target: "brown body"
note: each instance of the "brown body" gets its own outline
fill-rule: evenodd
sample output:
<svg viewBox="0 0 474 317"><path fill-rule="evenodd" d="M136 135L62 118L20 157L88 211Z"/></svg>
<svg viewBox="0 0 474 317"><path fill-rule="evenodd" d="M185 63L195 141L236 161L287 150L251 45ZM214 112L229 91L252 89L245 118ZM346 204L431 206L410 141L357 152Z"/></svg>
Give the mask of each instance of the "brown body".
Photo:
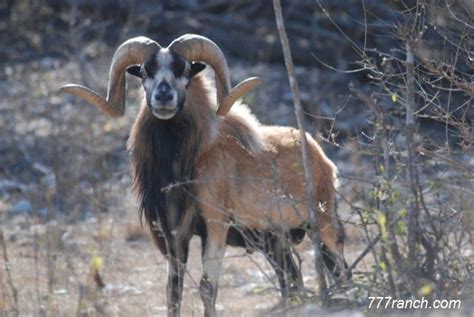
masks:
<svg viewBox="0 0 474 317"><path fill-rule="evenodd" d="M198 189L198 196L201 200L202 211L207 219L219 219L226 222L231 218L236 222L252 228L265 230L270 229L274 226L286 230L298 227L309 222L310 218L305 197L305 185L301 158L300 135L298 130L286 127L259 127L257 131L261 137L261 149L254 151L247 150L243 147L229 135L221 135L216 144L207 151L197 166L198 174L198 181L203 184ZM328 230L331 226L335 191L334 187L336 168L332 162L328 159L314 140L308 136L311 159L314 167L313 174L313 179L316 189L319 205L321 209L319 228ZM205 200L209 200L210 204L206 204Z"/></svg>
<svg viewBox="0 0 474 317"><path fill-rule="evenodd" d="M189 97L183 111L179 116L192 118L195 125L188 134L187 147L182 157L195 157L195 176L192 182L196 184L197 198L201 215L208 220L218 220L226 223L232 220L245 226L256 229L293 229L309 222L309 212L305 198L305 186L301 156L299 131L293 128L272 126L261 126L244 106L235 106L227 116L222 118L215 114L215 110L208 106L213 104L210 90L202 76L197 76L189 87ZM334 215L335 185L337 168L327 157L314 139L307 134L313 169L313 179L320 209L318 226L324 237L326 232L331 237L322 241L332 240L340 233ZM148 130L154 127L157 119L153 116L147 107L143 105L132 129L129 145L134 154L131 158L139 164L154 164L153 160L148 159L150 143ZM136 171L142 166L134 166L134 187L139 193L139 184Z"/></svg>

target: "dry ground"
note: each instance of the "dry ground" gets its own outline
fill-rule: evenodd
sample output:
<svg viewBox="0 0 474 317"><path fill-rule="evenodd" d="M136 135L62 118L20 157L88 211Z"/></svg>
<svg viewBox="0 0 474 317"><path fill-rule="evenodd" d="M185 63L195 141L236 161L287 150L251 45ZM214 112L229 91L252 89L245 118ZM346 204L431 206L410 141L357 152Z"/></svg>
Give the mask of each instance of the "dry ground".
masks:
<svg viewBox="0 0 474 317"><path fill-rule="evenodd" d="M101 218L91 217L85 221L70 225L60 225L55 222L44 225L33 225L30 220L23 217L15 218L5 231L8 240L8 251L13 282L18 291L19 306L22 314L37 314L39 310L54 315L74 315L78 311L94 313L104 313L109 316L154 315L164 315L166 311L165 287L167 280L167 268L166 261L143 233L134 212L123 215L109 216ZM221 275L217 309L224 316L254 315L267 312L279 303L279 295L271 268L260 254L246 255L244 249L228 248ZM201 275L200 248L200 241L194 237L191 244L191 250L184 290L183 309L184 316L202 315L202 306L197 286ZM312 253L310 243L305 241L298 249L303 261L304 280L309 289L316 291L315 274L312 265ZM91 277L92 267L99 257L104 261L100 272L106 287L100 289ZM353 259L358 247L354 245L348 253L349 260ZM47 242L48 235L49 230L50 249L48 262ZM35 240L38 246L38 254L35 255ZM48 276L52 284L48 291Z"/></svg>

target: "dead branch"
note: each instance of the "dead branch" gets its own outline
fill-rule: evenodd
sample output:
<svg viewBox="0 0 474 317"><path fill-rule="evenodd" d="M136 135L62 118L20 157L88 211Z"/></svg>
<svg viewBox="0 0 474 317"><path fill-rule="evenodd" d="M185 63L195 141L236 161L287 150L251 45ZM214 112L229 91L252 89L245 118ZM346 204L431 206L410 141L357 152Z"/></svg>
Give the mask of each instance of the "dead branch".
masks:
<svg viewBox="0 0 474 317"><path fill-rule="evenodd" d="M312 176L312 169L308 154L307 143L304 121L304 116L300 98L300 93L298 83L296 79L292 57L288 39L285 28L282 12L280 0L273 0L276 22L283 50L284 57L289 79L290 87L292 92L293 100L297 122L301 137L301 147L306 187L306 192L310 211L311 229L311 238L313 245L315 256L315 265L318 278L319 286L323 305L328 302L329 298L324 271L324 263L322 257L320 233L317 224L317 215L316 198Z"/></svg>

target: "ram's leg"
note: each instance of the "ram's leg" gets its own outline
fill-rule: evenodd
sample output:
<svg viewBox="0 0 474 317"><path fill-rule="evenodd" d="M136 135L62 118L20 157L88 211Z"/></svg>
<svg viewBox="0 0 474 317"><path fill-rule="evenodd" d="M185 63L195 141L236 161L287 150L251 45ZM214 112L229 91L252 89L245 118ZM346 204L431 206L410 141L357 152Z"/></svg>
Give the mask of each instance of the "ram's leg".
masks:
<svg viewBox="0 0 474 317"><path fill-rule="evenodd" d="M323 253L323 258L328 268L335 277L346 279L350 278L350 272L347 271L348 266L344 258L344 234L342 224L326 213L318 213L318 220L320 231L321 241L323 245L322 249Z"/></svg>
<svg viewBox="0 0 474 317"><path fill-rule="evenodd" d="M189 239L186 240L176 241L176 252L171 252L175 256L169 256L168 261L168 282L167 289L168 311L168 316L179 316L180 312L183 287L184 276L186 268L187 259L188 253Z"/></svg>
<svg viewBox="0 0 474 317"><path fill-rule="evenodd" d="M189 210L181 221L173 233L167 235L168 239L167 238L169 252L168 259L168 280L167 291L168 313L169 316L179 316L180 314L184 278L189 251L189 244L194 231L195 220L193 211Z"/></svg>
<svg viewBox="0 0 474 317"><path fill-rule="evenodd" d="M283 241L284 237L280 238L268 232L265 236L265 247L264 251L278 278L283 299L290 297L297 294L303 290L303 283L301 273L296 264L291 254L290 245L289 247L288 241Z"/></svg>
<svg viewBox="0 0 474 317"><path fill-rule="evenodd" d="M208 234L203 255L203 275L200 284L200 294L204 304L205 312L205 316L216 316L215 305L217 295L219 275L220 273L221 262L225 253L226 241L228 230L228 228L225 224L218 222L211 221L207 223Z"/></svg>
<svg viewBox="0 0 474 317"><path fill-rule="evenodd" d="M183 277L186 266L188 251L188 247L190 238L184 237L184 239L179 240L174 236L169 233L167 233L159 226L152 225L154 226L150 226L154 240L160 251L168 259L168 281L166 290L167 300L168 316L179 316L180 312L181 299L183 286Z"/></svg>
<svg viewBox="0 0 474 317"><path fill-rule="evenodd" d="M169 248L170 252L168 256L168 275L167 294L168 316L179 316L180 312L184 278L189 249L189 243L191 236L185 236L180 239L174 238L170 238Z"/></svg>

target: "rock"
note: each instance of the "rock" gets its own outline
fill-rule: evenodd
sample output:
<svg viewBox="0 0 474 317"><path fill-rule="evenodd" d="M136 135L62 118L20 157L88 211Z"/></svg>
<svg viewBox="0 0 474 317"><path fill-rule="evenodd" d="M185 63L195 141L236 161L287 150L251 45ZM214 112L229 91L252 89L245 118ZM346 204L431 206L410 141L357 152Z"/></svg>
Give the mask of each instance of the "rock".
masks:
<svg viewBox="0 0 474 317"><path fill-rule="evenodd" d="M14 204L13 204L11 209L14 214L31 214L33 210L32 203L25 199L22 199L20 200Z"/></svg>
<svg viewBox="0 0 474 317"><path fill-rule="evenodd" d="M59 290L54 290L54 295L66 295L70 292L66 289L57 289Z"/></svg>
<svg viewBox="0 0 474 317"><path fill-rule="evenodd" d="M54 69L55 64L55 60L53 58L49 57L44 57L40 62L41 67L47 69Z"/></svg>
<svg viewBox="0 0 474 317"><path fill-rule="evenodd" d="M125 295L139 295L144 293L139 289L135 287L130 285L118 284L114 285L112 284L108 284L104 289L107 294L111 294L111 296L115 296L120 295L120 296Z"/></svg>
<svg viewBox="0 0 474 317"><path fill-rule="evenodd" d="M21 190L20 191L24 192L27 190L27 186L24 184L14 181L7 180L3 180L1 181L0 182L0 191Z"/></svg>
<svg viewBox="0 0 474 317"><path fill-rule="evenodd" d="M48 208L40 208L38 211L39 216L42 218L46 218L48 214Z"/></svg>

